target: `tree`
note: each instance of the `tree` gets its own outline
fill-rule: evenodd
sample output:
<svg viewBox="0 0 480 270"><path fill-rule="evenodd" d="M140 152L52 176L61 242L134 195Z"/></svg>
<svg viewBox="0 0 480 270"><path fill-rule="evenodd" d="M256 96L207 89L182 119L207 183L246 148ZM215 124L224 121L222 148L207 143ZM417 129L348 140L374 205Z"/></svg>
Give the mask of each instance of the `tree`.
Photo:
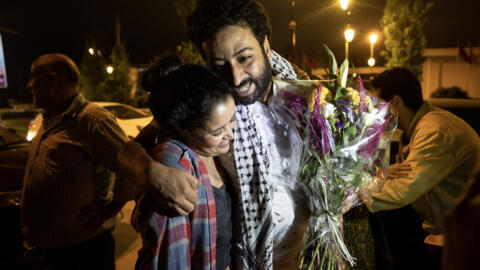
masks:
<svg viewBox="0 0 480 270"><path fill-rule="evenodd" d="M176 47L176 51L182 58L186 63L199 64L205 64L205 63L201 55L195 46L191 41L183 41ZM186 21L188 17L195 9L198 0L176 0L175 3L176 12L182 20L184 27L186 27Z"/></svg>
<svg viewBox="0 0 480 270"><path fill-rule="evenodd" d="M80 67L80 88L83 95L89 100L101 100L101 96L98 90L98 87L105 78L106 77L105 66L101 52L99 48L95 46L92 38L87 38L86 47L88 49L92 48L94 54L92 54L87 50L85 50Z"/></svg>
<svg viewBox="0 0 480 270"><path fill-rule="evenodd" d="M385 36L385 45L386 49L380 53L386 60L386 67L408 67L417 77L421 78L422 70L422 65L425 60L422 55L422 50L426 47L427 40L423 30L427 12L433 6L433 2L427 2L423 0L387 0L383 15L380 22Z"/></svg>
<svg viewBox="0 0 480 270"><path fill-rule="evenodd" d="M99 85L97 89L99 95L101 95L101 100L105 100L124 103L135 105L135 100L131 96L131 92L133 84L130 75L130 71L131 65L128 59L128 54L125 47L121 42L117 42L113 48L110 57L111 64L113 68L113 72L110 74L106 74L105 78Z"/></svg>
<svg viewBox="0 0 480 270"><path fill-rule="evenodd" d="M184 27L186 25L186 21L188 17L194 11L196 7L197 0L175 0L175 6L177 14L181 17L182 21L184 23Z"/></svg>
<svg viewBox="0 0 480 270"><path fill-rule="evenodd" d="M82 93L88 100L97 101L111 101L135 105L136 101L134 97L132 97L131 92L133 85L130 75L131 65L128 59L128 54L124 45L120 42L114 45L109 60L111 61L105 61L102 56L100 50L96 49L93 55L87 51L83 57L80 68L80 85ZM109 75L106 70L108 62L113 68L113 72Z"/></svg>
<svg viewBox="0 0 480 270"><path fill-rule="evenodd" d="M205 62L194 44L190 41L182 41L176 48L176 52L181 56L185 63L198 64L205 64Z"/></svg>

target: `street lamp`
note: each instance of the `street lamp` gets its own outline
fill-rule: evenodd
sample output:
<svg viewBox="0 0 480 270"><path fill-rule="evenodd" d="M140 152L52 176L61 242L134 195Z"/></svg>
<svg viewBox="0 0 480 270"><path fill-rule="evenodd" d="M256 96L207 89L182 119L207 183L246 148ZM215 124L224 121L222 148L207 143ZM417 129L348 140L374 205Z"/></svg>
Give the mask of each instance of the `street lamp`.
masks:
<svg viewBox="0 0 480 270"><path fill-rule="evenodd" d="M349 47L349 43L353 40L354 36L355 33L353 29L348 25L344 33L345 39L345 54L346 59L348 59Z"/></svg>
<svg viewBox="0 0 480 270"><path fill-rule="evenodd" d="M353 29L348 26L344 33L346 41L349 42L351 42L353 40L355 32Z"/></svg>
<svg viewBox="0 0 480 270"><path fill-rule="evenodd" d="M371 67L373 67L375 64L375 59L372 57L370 57L367 62L369 63L367 64Z"/></svg>
<svg viewBox="0 0 480 270"><path fill-rule="evenodd" d="M376 33L372 33L369 37L370 45L370 57L367 62L369 66L372 67L375 65L375 60L373 56L374 54L374 42L375 44L378 38L378 37Z"/></svg>
<svg viewBox="0 0 480 270"><path fill-rule="evenodd" d="M378 37L376 33L372 33L369 37L370 43L375 44L378 38Z"/></svg>
<svg viewBox="0 0 480 270"><path fill-rule="evenodd" d="M112 74L114 70L114 68L110 65L109 64L106 68L106 70L108 74Z"/></svg>
<svg viewBox="0 0 480 270"><path fill-rule="evenodd" d="M340 5L343 10L347 10L348 8L349 0L339 0Z"/></svg>
<svg viewBox="0 0 480 270"><path fill-rule="evenodd" d="M89 48L88 51L90 55L94 55L94 49L93 48Z"/></svg>

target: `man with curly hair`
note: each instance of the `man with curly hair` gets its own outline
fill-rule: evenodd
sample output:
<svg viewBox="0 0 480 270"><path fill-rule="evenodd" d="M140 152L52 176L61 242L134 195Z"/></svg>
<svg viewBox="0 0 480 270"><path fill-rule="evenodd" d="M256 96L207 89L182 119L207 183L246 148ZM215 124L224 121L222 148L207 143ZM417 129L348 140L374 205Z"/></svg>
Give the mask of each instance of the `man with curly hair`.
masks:
<svg viewBox="0 0 480 270"><path fill-rule="evenodd" d="M209 66L231 84L234 88L238 123L231 153L220 158L221 164L231 178L236 202L233 213L234 235L232 266L245 269L296 269L299 252L303 246L303 236L308 224L309 213L303 193L297 187L287 188L296 176L299 165L291 157L299 153L301 146L301 140L294 127L284 119L279 119L269 111L269 99L281 89L273 83L272 75L293 80L305 77L304 73L298 73L292 65L271 50L269 40L271 32L268 17L263 8L256 0L232 0L230 1L200 1L196 9L187 21L188 35L200 51ZM191 211L196 201L196 183L186 175L152 161L138 144L129 143L123 149L119 157L126 173L139 180L142 185L157 196L160 209L172 215L182 215ZM136 140L145 144L152 137L145 129Z"/></svg>

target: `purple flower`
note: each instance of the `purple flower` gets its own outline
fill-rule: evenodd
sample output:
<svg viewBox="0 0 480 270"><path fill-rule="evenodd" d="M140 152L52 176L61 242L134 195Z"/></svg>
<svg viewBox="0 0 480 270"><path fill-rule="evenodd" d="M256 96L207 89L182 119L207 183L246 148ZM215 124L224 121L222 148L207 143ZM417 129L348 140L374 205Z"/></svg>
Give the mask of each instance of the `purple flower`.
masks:
<svg viewBox="0 0 480 270"><path fill-rule="evenodd" d="M304 113L304 109L306 105L305 101L299 96L290 92L285 91L280 93L281 97L285 100L285 105L288 110L293 116L297 121L303 122Z"/></svg>
<svg viewBox="0 0 480 270"><path fill-rule="evenodd" d="M333 146L331 140L331 130L329 125L321 115L315 116L312 113L310 120L310 126L311 132L309 136L309 140L312 147L318 151L327 154L331 151Z"/></svg>
<svg viewBox="0 0 480 270"><path fill-rule="evenodd" d="M366 98L367 94L362 81L361 76L359 76L359 91L360 101L359 108L359 112L363 112L367 111L367 100Z"/></svg>
<svg viewBox="0 0 480 270"><path fill-rule="evenodd" d="M335 118L335 125L337 129L343 128L344 126L344 125L341 121L338 116L336 117Z"/></svg>
<svg viewBox="0 0 480 270"><path fill-rule="evenodd" d="M377 122L366 128L363 138L368 138L366 144L361 147L358 151L358 152L363 158L367 158L372 156L375 152L377 149L380 142L381 137L392 116L389 116L385 121L384 123L379 123Z"/></svg>
<svg viewBox="0 0 480 270"><path fill-rule="evenodd" d="M349 101L351 100L339 99L335 101L337 101L337 102L343 105L350 105L351 102Z"/></svg>

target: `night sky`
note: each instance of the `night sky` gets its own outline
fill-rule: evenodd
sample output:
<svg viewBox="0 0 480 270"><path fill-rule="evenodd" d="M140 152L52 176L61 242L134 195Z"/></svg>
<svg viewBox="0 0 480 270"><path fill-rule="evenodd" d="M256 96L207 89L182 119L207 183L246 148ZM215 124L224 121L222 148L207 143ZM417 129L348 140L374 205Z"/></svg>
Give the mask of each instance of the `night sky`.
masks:
<svg viewBox="0 0 480 270"><path fill-rule="evenodd" d="M115 13L119 13L121 25L121 38L128 50L131 62L135 64L146 64L157 54L175 47L181 40L185 40L185 33L183 25L174 8L174 0L139 0L135 1L119 0L40 0L3 0L0 5L0 31L3 39L9 86L8 90L0 89L0 99L4 100L9 97L25 100L29 100L29 94L25 90L24 85L28 79L29 64L39 55L50 52L59 52L67 54L79 64L85 49L85 37L94 32L99 43L108 48L115 42ZM304 52L322 65L325 57L322 44L327 44L339 58L344 59L344 43L343 30L347 22L346 14L339 8L337 0L296 0L295 17L297 24L297 53ZM480 9L480 1L470 0L457 1L437 0L430 12L425 28L429 47L455 47L459 41L467 47L469 41L474 46L480 46L480 21L477 14ZM369 55L368 34L373 31L381 32L379 21L385 4L385 0L351 0L351 14L349 21L356 31L355 38L351 45L351 58L357 66L364 66ZM272 48L282 54L286 54L290 40L290 32L288 25L290 18L290 0L261 0L270 16L273 31L271 41ZM375 58L381 63L378 53L382 48L382 35L375 48Z"/></svg>

